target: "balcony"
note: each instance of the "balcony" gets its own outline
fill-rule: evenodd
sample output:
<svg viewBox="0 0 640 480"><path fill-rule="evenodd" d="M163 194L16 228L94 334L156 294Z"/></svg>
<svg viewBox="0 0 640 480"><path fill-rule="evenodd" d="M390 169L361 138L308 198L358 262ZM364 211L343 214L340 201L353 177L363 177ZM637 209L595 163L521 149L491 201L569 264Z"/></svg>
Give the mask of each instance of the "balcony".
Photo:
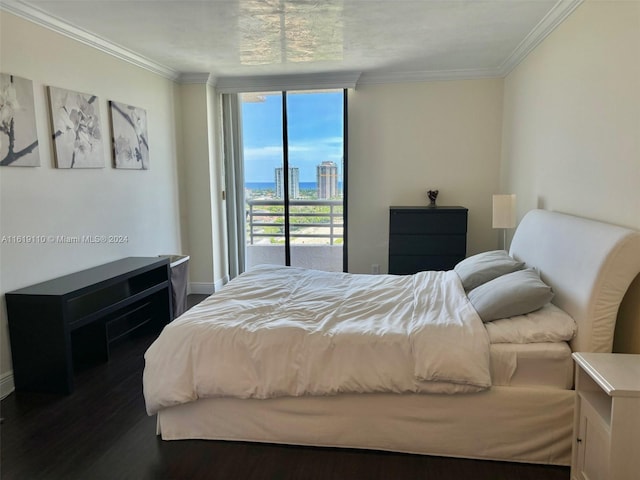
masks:
<svg viewBox="0 0 640 480"><path fill-rule="evenodd" d="M329 271L343 271L342 251L344 226L343 205L342 200L290 200L289 204L291 257L291 262L293 266ZM246 260L247 268L263 263L283 264L285 256L284 205L281 200L252 200L247 200L247 256Z"/></svg>

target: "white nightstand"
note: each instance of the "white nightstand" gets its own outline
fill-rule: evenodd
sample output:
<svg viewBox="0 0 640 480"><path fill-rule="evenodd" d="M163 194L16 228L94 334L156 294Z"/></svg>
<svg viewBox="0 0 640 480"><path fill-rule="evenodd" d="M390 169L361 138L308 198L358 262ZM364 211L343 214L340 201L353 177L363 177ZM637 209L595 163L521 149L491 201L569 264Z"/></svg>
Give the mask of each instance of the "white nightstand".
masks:
<svg viewBox="0 0 640 480"><path fill-rule="evenodd" d="M637 480L640 476L640 355L593 353L573 353L573 357L577 365L576 372L576 407L574 417L574 440L572 454L571 480Z"/></svg>

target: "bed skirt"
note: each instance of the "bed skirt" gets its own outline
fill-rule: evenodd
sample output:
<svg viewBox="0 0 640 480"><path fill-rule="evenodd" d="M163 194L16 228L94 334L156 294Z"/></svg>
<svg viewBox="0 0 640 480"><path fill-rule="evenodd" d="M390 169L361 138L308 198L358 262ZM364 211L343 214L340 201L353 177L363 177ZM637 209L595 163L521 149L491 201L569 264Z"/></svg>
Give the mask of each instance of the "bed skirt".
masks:
<svg viewBox="0 0 640 480"><path fill-rule="evenodd" d="M561 465L569 465L571 460L572 431L575 392L571 390L529 387L494 387L488 391L474 394L449 395L425 394L350 394L322 397L284 397L264 400L227 398L205 399L161 410L158 414L158 432L164 440L201 439L260 442L298 445L355 448L469 458Z"/></svg>

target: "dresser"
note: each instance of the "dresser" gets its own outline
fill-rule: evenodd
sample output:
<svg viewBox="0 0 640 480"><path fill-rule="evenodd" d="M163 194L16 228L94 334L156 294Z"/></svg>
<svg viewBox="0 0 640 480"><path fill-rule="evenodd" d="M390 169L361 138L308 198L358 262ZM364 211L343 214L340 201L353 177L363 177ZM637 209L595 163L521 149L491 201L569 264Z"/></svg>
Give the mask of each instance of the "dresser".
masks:
<svg viewBox="0 0 640 480"><path fill-rule="evenodd" d="M640 355L599 353L572 353L576 366L576 408L574 416L574 439L572 455L571 480L634 480L639 478L640 466Z"/></svg>
<svg viewBox="0 0 640 480"><path fill-rule="evenodd" d="M450 270L466 256L466 241L468 208L458 206L424 207L406 206L391 206L390 210L389 233L389 274L410 274L426 270Z"/></svg>

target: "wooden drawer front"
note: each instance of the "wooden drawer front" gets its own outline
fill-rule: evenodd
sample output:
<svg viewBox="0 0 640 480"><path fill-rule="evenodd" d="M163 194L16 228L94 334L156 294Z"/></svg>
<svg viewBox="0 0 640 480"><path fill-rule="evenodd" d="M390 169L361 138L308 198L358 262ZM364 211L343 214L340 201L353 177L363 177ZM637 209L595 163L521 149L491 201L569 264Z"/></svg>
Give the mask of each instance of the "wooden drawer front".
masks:
<svg viewBox="0 0 640 480"><path fill-rule="evenodd" d="M414 255L460 255L464 258L466 251L466 235L391 235L389 241L389 254L409 256Z"/></svg>
<svg viewBox="0 0 640 480"><path fill-rule="evenodd" d="M432 256L426 255L424 256L390 256L389 263L389 273L402 275L413 274L419 271L426 271L433 270L437 271L444 270L451 270L460 261L464 258L464 255L448 255Z"/></svg>
<svg viewBox="0 0 640 480"><path fill-rule="evenodd" d="M466 234L467 228L467 210L453 211L436 211L430 212L429 210L417 211L390 210L390 234Z"/></svg>

